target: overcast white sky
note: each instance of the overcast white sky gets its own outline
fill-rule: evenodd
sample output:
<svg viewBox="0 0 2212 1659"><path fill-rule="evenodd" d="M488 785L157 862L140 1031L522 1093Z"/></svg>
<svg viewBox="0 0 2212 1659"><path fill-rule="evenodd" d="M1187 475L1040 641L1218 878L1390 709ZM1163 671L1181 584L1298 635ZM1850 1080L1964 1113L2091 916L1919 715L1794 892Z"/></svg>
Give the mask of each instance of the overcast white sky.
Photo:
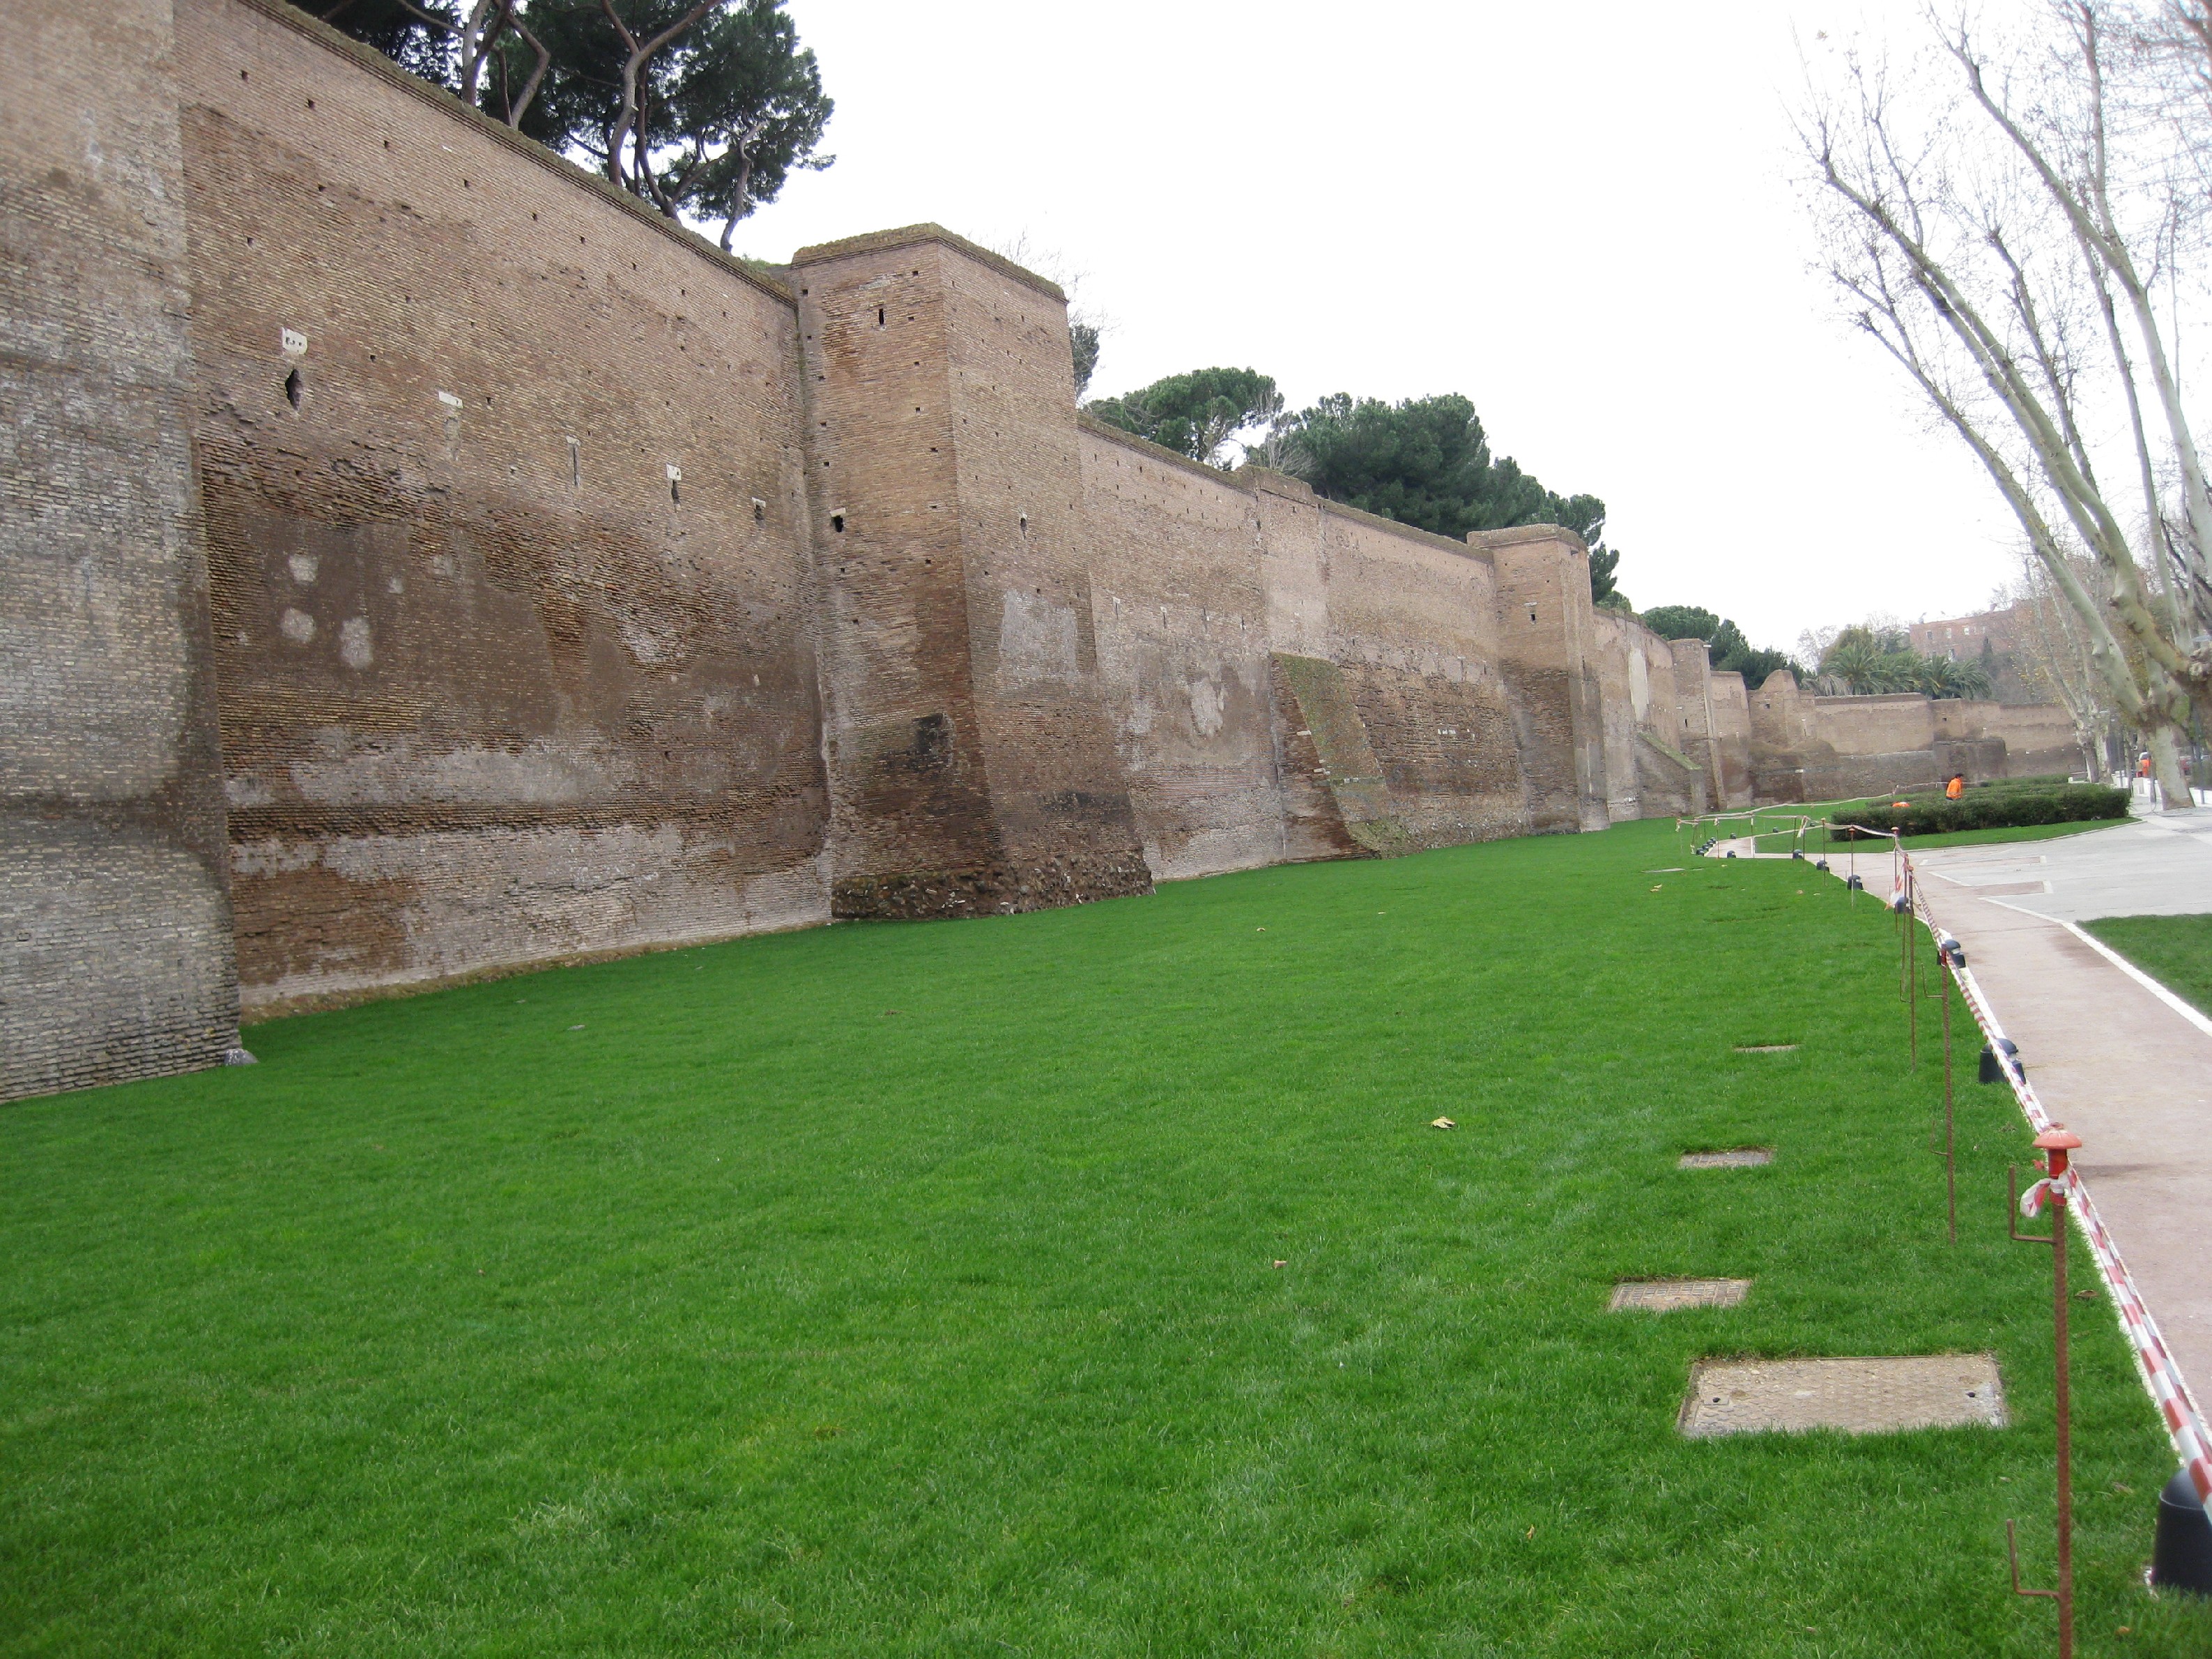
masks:
<svg viewBox="0 0 2212 1659"><path fill-rule="evenodd" d="M1784 105L1800 79L1793 34L1889 16L1899 39L1913 26L1909 0L1706 0L1671 9L1619 3L1309 5L1121 0L1109 7L990 0L790 0L838 106L824 146L839 158L739 228L742 250L781 261L798 246L928 219L994 246L1024 235L1082 276L1080 300L1112 322L1094 394L1218 362L1272 374L1296 407L1335 390L1390 398L1458 390L1473 398L1494 444L1560 493L1589 490L1607 501L1622 587L1638 605L1698 603L1737 619L1757 644L1792 647L1801 629L1887 611L1906 618L1970 613L2015 571L2010 519L1967 453L1929 425L1884 359L1845 329L1814 273Z"/></svg>

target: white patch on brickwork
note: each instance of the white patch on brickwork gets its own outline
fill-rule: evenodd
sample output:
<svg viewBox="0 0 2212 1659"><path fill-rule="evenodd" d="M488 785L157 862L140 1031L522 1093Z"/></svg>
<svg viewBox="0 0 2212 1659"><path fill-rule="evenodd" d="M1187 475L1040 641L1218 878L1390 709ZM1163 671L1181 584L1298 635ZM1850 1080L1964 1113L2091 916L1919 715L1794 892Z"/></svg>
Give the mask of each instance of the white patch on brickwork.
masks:
<svg viewBox="0 0 2212 1659"><path fill-rule="evenodd" d="M1650 704L1650 684L1648 668L1643 652L1632 647L1626 653L1630 699L1636 720L1640 723L1645 720Z"/></svg>
<svg viewBox="0 0 2212 1659"><path fill-rule="evenodd" d="M303 332L287 327L280 330L280 344L284 354L289 357L303 356L307 348L307 337Z"/></svg>
<svg viewBox="0 0 2212 1659"><path fill-rule="evenodd" d="M285 638L299 645L308 644L314 637L315 625L313 617L295 608L287 608L280 620L280 630Z"/></svg>
<svg viewBox="0 0 2212 1659"><path fill-rule="evenodd" d="M231 862L234 877L280 875L313 868L320 861L320 848L314 842L290 843L275 836L258 842L233 843Z"/></svg>
<svg viewBox="0 0 2212 1659"><path fill-rule="evenodd" d="M658 664L672 654L669 642L634 616L625 614L618 620L619 633L625 648L635 661L645 666Z"/></svg>
<svg viewBox="0 0 2212 1659"><path fill-rule="evenodd" d="M362 670L370 666L374 661L369 621L365 617L355 617L343 622L340 630L340 658L349 668Z"/></svg>
<svg viewBox="0 0 2212 1659"><path fill-rule="evenodd" d="M253 807L267 805L274 799L273 793L262 780L250 775L225 778L225 797L229 805L240 808Z"/></svg>
<svg viewBox="0 0 2212 1659"><path fill-rule="evenodd" d="M1005 593L999 643L1000 673L1014 680L1074 682L1079 678L1078 662L1078 620L1073 609L1016 589Z"/></svg>
<svg viewBox="0 0 2212 1659"><path fill-rule="evenodd" d="M327 760L295 763L289 772L302 799L320 804L352 805L434 801L480 805L529 804L544 805L617 798L636 783L633 770L616 752L540 741L519 751L474 747L419 754L404 738L373 750L355 750L349 734L340 729L323 746Z"/></svg>
<svg viewBox="0 0 2212 1659"><path fill-rule="evenodd" d="M1187 688L1194 726L1201 736L1212 737L1221 730L1224 721L1224 696L1218 684L1208 678L1191 681Z"/></svg>
<svg viewBox="0 0 2212 1659"><path fill-rule="evenodd" d="M319 556L310 553L301 553L289 556L288 567L293 580L301 586L312 586L316 582L319 568Z"/></svg>

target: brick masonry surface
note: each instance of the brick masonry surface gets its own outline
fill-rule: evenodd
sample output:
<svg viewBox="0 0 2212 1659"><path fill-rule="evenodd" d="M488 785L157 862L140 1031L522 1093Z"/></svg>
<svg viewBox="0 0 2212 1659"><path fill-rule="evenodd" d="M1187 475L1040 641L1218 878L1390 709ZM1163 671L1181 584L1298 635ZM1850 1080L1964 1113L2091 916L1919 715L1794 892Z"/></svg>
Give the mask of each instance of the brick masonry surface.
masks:
<svg viewBox="0 0 2212 1659"><path fill-rule="evenodd" d="M0 535L0 697L6 701L0 784L0 1093L12 1097L212 1064L234 1042L238 1012L204 578L192 484L191 302L178 104L168 74L174 42L167 0L81 6L36 0L17 21L1 137L0 398L8 410Z"/></svg>
<svg viewBox="0 0 2212 1659"><path fill-rule="evenodd" d="M1832 711L1785 684L1756 705L1703 651L1592 609L1582 544L1547 526L1449 541L1354 511L1263 468L1221 472L1090 421L1074 405L1064 295L1051 283L932 225L802 249L785 268L739 262L276 0L29 0L0 139L10 453L0 615L9 666L0 830L0 1032L9 1097L216 1063L248 1018L532 967L851 917L962 916L1148 893L1154 881L1314 858L1370 856L1749 800L1755 776L1785 795L1871 762L1853 748L1920 732L1919 763L2048 762L2063 737L2041 710Z"/></svg>

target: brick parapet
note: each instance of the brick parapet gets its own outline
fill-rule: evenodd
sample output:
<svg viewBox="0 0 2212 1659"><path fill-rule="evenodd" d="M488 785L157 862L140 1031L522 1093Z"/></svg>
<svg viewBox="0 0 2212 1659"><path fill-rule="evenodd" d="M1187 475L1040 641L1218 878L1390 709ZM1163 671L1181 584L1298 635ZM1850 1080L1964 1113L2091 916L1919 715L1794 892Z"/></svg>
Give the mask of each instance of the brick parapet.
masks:
<svg viewBox="0 0 2212 1659"><path fill-rule="evenodd" d="M722 252L693 230L616 185L467 104L445 88L400 68L380 51L341 33L290 0L226 0L299 33L448 119L499 145L526 164L553 174L564 186L583 189L696 256L721 267L741 280L789 302L793 297L787 283L754 262Z"/></svg>

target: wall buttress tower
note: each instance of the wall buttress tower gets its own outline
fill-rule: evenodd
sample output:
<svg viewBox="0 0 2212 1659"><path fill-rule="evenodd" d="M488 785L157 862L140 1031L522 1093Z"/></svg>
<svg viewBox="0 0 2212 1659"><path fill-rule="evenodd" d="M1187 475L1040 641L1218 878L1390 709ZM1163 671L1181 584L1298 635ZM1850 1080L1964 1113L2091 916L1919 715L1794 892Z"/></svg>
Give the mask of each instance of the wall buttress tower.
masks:
<svg viewBox="0 0 2212 1659"><path fill-rule="evenodd" d="M933 226L921 226L799 251L791 269L801 326L836 845L832 904L837 915L909 916L1015 910L1149 890L1151 880L1103 708L1082 528L1080 473L1064 297L1055 287Z"/></svg>

